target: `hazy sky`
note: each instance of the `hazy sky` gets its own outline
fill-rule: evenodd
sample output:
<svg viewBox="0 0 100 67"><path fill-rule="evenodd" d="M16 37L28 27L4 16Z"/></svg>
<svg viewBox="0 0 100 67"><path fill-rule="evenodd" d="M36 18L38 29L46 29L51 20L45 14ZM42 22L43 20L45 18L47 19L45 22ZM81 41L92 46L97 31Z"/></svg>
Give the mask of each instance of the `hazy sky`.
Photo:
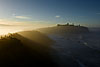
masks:
<svg viewBox="0 0 100 67"><path fill-rule="evenodd" d="M17 25L32 25L34 26L39 25L43 26L41 25L51 25L59 23L64 23L68 22L77 24L81 24L83 25L97 27L97 26L100 27L100 0L0 0L0 24L4 24Z"/></svg>

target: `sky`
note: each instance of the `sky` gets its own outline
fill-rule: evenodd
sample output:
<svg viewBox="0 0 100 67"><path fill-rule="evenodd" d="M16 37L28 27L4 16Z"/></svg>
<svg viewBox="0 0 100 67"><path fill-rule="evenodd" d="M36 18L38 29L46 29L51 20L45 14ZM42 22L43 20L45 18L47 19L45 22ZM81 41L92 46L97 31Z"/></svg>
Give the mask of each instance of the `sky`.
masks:
<svg viewBox="0 0 100 67"><path fill-rule="evenodd" d="M93 27L100 27L100 0L0 0L0 26L6 26L4 25L14 26L29 27L27 26L32 27L37 27L35 28L46 26L50 26L60 23L60 24L69 23L80 24L84 26Z"/></svg>

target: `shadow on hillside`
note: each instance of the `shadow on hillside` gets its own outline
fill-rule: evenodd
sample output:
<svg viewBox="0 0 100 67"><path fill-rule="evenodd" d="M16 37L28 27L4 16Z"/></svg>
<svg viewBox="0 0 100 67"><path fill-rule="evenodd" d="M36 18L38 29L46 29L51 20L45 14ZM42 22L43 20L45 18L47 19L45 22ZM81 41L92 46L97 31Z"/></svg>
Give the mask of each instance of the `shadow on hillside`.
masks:
<svg viewBox="0 0 100 67"><path fill-rule="evenodd" d="M27 38L22 36L23 35L21 35L17 33L15 34L11 34L10 36L0 39L0 65L8 66L12 66L14 65L21 66L19 65L23 66L27 66L30 65L35 66L37 67L41 65L41 66L54 67L55 67L55 65L51 58L50 54L49 53L50 49L51 51L50 45L47 44L50 42L43 44L43 43L41 44Z"/></svg>

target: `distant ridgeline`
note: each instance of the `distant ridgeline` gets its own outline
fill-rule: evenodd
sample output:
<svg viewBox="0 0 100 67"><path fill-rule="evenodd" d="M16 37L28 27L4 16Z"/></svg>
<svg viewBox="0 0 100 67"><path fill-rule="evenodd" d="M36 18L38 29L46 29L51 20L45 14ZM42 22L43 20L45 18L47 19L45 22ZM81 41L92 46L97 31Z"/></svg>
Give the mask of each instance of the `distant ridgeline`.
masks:
<svg viewBox="0 0 100 67"><path fill-rule="evenodd" d="M72 33L76 34L74 33L78 34L83 33L89 33L89 32L88 28L83 26L71 24L67 23L68 24L57 24L57 26L45 28L38 29L38 31L39 31L43 33L50 34L65 34L69 33L74 34Z"/></svg>

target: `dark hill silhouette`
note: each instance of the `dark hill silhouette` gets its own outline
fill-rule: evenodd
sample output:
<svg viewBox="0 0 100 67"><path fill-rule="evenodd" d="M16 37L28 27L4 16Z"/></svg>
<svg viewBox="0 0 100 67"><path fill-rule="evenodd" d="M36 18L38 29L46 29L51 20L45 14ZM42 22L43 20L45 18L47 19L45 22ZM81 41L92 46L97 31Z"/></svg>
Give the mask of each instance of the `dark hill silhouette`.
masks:
<svg viewBox="0 0 100 67"><path fill-rule="evenodd" d="M29 66L31 65L36 67L41 66L51 67L55 67L55 65L50 56L49 52L51 48L50 47L50 42L54 43L53 42L53 41L46 36L42 34L38 32L36 33L39 33L38 36L40 36L41 39L41 36L44 37L44 41L46 37L46 41L47 41L46 43L42 43L37 41L34 41L21 35L20 34L24 33L22 32L21 31L19 35L19 33L11 34L8 36L2 37L0 40L0 66L16 66L14 65L21 66ZM29 36L30 35L32 37L36 36L31 34L34 34L30 32ZM35 30L34 33L35 33L37 32ZM26 34L28 32L27 30ZM49 42L49 46L48 44Z"/></svg>
<svg viewBox="0 0 100 67"><path fill-rule="evenodd" d="M41 28L37 30L39 31L46 34L74 34L72 33L76 34L85 33L89 33L89 31L87 27L81 26L67 25L57 25L57 26L45 28Z"/></svg>

